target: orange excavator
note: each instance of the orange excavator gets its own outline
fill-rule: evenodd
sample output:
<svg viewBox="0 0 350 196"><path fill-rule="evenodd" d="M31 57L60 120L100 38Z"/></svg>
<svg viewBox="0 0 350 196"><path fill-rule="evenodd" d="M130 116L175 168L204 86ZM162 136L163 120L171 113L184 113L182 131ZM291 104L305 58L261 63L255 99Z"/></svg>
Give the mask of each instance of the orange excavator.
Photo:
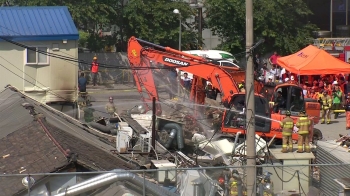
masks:
<svg viewBox="0 0 350 196"><path fill-rule="evenodd" d="M234 68L227 69L213 64L209 60L202 57L191 55L171 48L158 45L134 37L130 37L128 44L128 57L138 91L141 95L146 111L151 109L149 106L153 97L159 102L158 93L153 74L161 69L172 68L176 68L182 71L194 74L190 96L190 100L197 104L204 104L205 96L204 88L205 84L202 80L211 82L212 86L220 91L221 95L221 103L225 108L221 123L221 133L227 135L240 133L245 134L245 127L246 118L244 113L245 103L245 93L241 92L235 79L241 81L244 75L244 71ZM320 108L319 104L313 100L307 103L304 99L302 88L294 84L287 83L278 85L265 85L255 89L255 114L256 112L255 124L256 134L269 138L282 139L282 134L279 123L283 119L288 107L292 114L292 118L296 120L298 115L301 110L305 110L314 122L317 123L320 115ZM155 106L157 115L161 115L161 107L159 103ZM298 135L293 133L292 139L297 141ZM317 130L318 138L322 137L322 134ZM279 106L275 104L275 101L279 102ZM145 91L147 95L144 95ZM310 139L316 139L311 137Z"/></svg>

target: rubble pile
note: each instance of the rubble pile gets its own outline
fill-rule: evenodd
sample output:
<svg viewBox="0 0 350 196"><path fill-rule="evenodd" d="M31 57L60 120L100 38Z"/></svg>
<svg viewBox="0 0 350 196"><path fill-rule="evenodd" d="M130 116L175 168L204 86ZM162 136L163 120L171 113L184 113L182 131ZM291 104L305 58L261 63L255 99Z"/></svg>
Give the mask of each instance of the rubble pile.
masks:
<svg viewBox="0 0 350 196"><path fill-rule="evenodd" d="M345 135L339 134L339 138L340 137L337 141L336 139L337 144L343 147L348 149L348 152L350 152L350 137L349 133L348 135Z"/></svg>

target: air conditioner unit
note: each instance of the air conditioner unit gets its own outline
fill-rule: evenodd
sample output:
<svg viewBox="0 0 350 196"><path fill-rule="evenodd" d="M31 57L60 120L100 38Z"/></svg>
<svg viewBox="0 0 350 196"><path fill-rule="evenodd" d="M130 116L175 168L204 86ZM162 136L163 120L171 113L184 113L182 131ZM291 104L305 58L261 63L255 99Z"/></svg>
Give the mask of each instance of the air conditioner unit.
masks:
<svg viewBox="0 0 350 196"><path fill-rule="evenodd" d="M151 138L150 134L140 134L140 143L141 151L144 152L150 152L151 150Z"/></svg>

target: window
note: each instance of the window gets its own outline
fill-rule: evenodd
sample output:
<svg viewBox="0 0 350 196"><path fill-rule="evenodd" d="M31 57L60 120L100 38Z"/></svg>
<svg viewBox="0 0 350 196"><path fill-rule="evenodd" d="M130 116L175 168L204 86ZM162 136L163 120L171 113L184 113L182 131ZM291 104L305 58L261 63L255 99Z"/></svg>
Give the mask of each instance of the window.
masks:
<svg viewBox="0 0 350 196"><path fill-rule="evenodd" d="M48 52L48 47L29 47L31 48L27 48L25 52L26 56L26 62L24 62L28 65L45 65L49 64L49 56L45 54L42 53L44 52Z"/></svg>
<svg viewBox="0 0 350 196"><path fill-rule="evenodd" d="M233 67L233 64L228 62L221 62L221 66L229 67Z"/></svg>
<svg viewBox="0 0 350 196"><path fill-rule="evenodd" d="M219 54L221 55L223 59L235 59L235 57L229 54L221 53Z"/></svg>

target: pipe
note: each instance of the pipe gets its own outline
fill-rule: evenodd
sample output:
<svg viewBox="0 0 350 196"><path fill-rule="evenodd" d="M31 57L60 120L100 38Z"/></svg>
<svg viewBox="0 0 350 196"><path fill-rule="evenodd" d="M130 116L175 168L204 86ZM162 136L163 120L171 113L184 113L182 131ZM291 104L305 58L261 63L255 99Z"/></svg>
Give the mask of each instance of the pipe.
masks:
<svg viewBox="0 0 350 196"><path fill-rule="evenodd" d="M159 196L178 196L177 194L169 192L168 190L164 189L161 187L148 181L144 181L144 179L130 172L128 172L124 170L113 170L111 173L100 175L91 179L78 184L74 186L68 188L62 193L57 194L56 196L69 196L78 195L86 192L92 190L105 186L112 183L116 181L129 181L140 187L145 186L147 190L148 191L152 194Z"/></svg>
<svg viewBox="0 0 350 196"><path fill-rule="evenodd" d="M169 139L168 140L165 144L164 146L165 148L169 148L170 147L172 143L174 138L175 138L177 134L177 130L176 129L172 129L169 135Z"/></svg>
<svg viewBox="0 0 350 196"><path fill-rule="evenodd" d="M100 124L96 122L90 122L89 125L94 128L104 133L106 133L110 134L112 129L114 129L114 127L105 126Z"/></svg>
<svg viewBox="0 0 350 196"><path fill-rule="evenodd" d="M171 129L169 130L176 129L177 131L177 141L178 149L180 149L180 150L184 148L184 139L182 130L181 126L175 123L169 123L164 126L164 129Z"/></svg>
<svg viewBox="0 0 350 196"><path fill-rule="evenodd" d="M152 99L152 129L151 140L151 144L153 148L155 155L156 153L155 151L156 147L156 141L155 143L156 139L156 99L154 96Z"/></svg>
<svg viewBox="0 0 350 196"><path fill-rule="evenodd" d="M51 134L50 132L42 121L40 117L36 119L38 120L37 121L40 125L44 131L53 142L63 154L67 157L69 156L69 155L66 150L63 149L63 148Z"/></svg>
<svg viewBox="0 0 350 196"><path fill-rule="evenodd" d="M235 150L238 140L239 137L241 133L242 132L238 132L235 137L235 140L233 145L232 154L233 156L235 154Z"/></svg>

